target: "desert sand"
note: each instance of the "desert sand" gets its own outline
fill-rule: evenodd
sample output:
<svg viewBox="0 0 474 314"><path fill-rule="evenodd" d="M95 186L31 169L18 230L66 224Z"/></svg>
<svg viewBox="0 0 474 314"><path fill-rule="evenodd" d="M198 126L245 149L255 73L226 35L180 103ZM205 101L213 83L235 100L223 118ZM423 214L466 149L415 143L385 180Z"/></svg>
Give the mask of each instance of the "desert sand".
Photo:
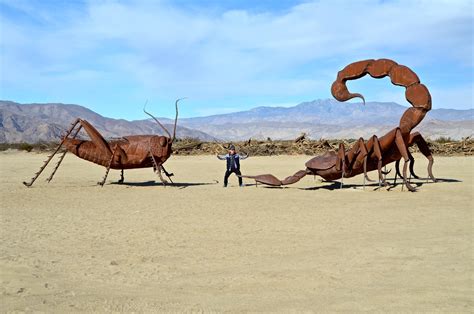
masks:
<svg viewBox="0 0 474 314"><path fill-rule="evenodd" d="M434 174L443 181L432 184L420 179L417 193L402 191L400 184L390 191L372 186L362 190L362 176L345 180L346 185L341 191L336 183L327 183L309 176L287 188L256 187L250 179L244 188L237 187L237 178L232 175L228 189L221 187L225 164L212 156L172 157L166 164L167 170L175 173L176 187L163 187L151 169L125 171L124 185L115 184L120 172L111 170L105 187L96 186L105 170L68 154L52 183L44 182L52 168L48 168L31 189L20 183L31 178L47 155L9 151L0 154L1 215L0 298L1 311L98 311L232 311L282 312L295 311L413 311L470 312L474 311L473 290L473 157L435 157ZM242 172L248 174L272 173L282 178L302 168L309 156L278 156L274 157L252 157L242 162ZM416 172L426 177L426 159L417 155Z"/></svg>

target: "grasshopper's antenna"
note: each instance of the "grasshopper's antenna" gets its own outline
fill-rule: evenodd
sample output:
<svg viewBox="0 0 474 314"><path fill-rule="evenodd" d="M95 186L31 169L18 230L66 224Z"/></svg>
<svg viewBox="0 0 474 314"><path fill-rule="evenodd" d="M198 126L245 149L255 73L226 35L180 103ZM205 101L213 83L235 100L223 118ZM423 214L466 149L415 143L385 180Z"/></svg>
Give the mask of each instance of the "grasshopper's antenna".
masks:
<svg viewBox="0 0 474 314"><path fill-rule="evenodd" d="M158 119L148 112L146 110L146 108L145 110L148 101L147 99L144 105L144 107L143 109L144 113L148 115L155 120L160 127L165 131L169 138L171 138L171 134L169 132L158 120Z"/></svg>
<svg viewBox="0 0 474 314"><path fill-rule="evenodd" d="M189 97L182 97L184 98L177 99L175 102L175 107L176 113L174 126L173 137L171 141L174 142L174 141L176 137L176 132L178 116L178 102L181 100L187 99Z"/></svg>

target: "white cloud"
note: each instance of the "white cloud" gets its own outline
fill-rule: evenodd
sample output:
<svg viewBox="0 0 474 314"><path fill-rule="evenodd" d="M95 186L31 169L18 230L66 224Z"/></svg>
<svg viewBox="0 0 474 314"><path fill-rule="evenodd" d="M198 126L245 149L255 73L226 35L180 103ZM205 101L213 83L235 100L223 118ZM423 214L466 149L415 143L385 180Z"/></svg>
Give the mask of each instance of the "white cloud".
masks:
<svg viewBox="0 0 474 314"><path fill-rule="evenodd" d="M113 80L118 85L134 84L158 95L176 95L185 90L186 94L204 99L221 96L277 96L313 94L315 99L322 94L326 95L338 69L355 60L366 58L389 57L400 63L424 69L437 65L460 64L472 70L472 1L368 1L313 1L297 5L285 12L252 13L247 11L211 11L178 8L163 2L146 2L91 1L87 3L86 9L80 12L69 10L66 18L57 18L64 13L35 8L28 2L6 2L31 16L38 12L37 23L29 24L2 18L2 83L26 85L25 80L35 81L39 88L51 88L61 82L78 86L91 86L106 80ZM453 94L455 87L438 92L440 98Z"/></svg>

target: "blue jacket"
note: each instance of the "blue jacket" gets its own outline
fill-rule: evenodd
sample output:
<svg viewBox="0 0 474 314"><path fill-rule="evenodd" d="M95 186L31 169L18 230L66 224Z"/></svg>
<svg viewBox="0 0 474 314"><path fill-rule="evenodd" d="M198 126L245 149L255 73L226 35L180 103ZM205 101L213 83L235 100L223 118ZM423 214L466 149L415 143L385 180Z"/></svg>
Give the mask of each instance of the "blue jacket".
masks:
<svg viewBox="0 0 474 314"><path fill-rule="evenodd" d="M243 160L247 158L248 156L249 155L241 156L237 153L233 155L228 154L224 155L217 155L217 158L221 160L226 160L227 165L226 166L226 170L229 171L236 170L240 170L240 160Z"/></svg>

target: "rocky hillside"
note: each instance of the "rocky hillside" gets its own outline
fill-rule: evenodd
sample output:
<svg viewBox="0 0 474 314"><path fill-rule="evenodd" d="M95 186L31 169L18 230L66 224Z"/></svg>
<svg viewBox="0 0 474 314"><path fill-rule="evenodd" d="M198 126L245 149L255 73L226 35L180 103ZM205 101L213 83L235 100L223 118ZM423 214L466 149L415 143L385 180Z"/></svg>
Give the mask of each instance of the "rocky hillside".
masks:
<svg viewBox="0 0 474 314"><path fill-rule="evenodd" d="M162 131L153 120L149 120L129 121L121 119L113 119L104 117L84 107L78 105L56 104L20 104L8 101L0 101L0 142L10 143L19 142L25 142L34 143L40 141L54 141L58 139L75 119L79 117L88 121L101 132L102 135L107 138L118 137L126 135L143 134L161 134ZM182 138L186 138L191 137L203 140L213 140L215 138L203 132L178 125L177 132L177 137ZM164 123L169 130L173 130L173 125Z"/></svg>
<svg viewBox="0 0 474 314"><path fill-rule="evenodd" d="M342 103L335 100L328 99L302 103L293 107L259 107L246 111L205 117L182 119L182 125L197 129L224 140L245 140L250 138L265 139L269 137L273 139L292 139L305 132L313 139L325 138L332 139L368 137L375 134L380 135L397 126L403 113L408 108L395 103L368 102L365 106L361 103ZM473 135L474 110L432 109L416 129L422 132L427 137L434 139L441 137L449 137L456 139Z"/></svg>
<svg viewBox="0 0 474 314"><path fill-rule="evenodd" d="M407 108L395 103L369 102L365 106L360 103L343 103L328 99L302 103L296 106L287 108L279 107L259 107L245 111L219 115L183 119L179 119L177 136L181 138L197 138L204 141L221 140L230 141L271 138L277 140L293 139L304 132L312 139L346 139L363 137L367 138L375 134L382 135L399 124L400 117ZM59 104L22 104L6 101L0 101L0 142L23 142L52 141L57 140L72 121L78 117L88 120L106 137L116 137L135 134L161 134L161 129L151 120L126 121L128 120L106 118L82 106ZM421 131L426 138L436 139L441 137L459 139L473 135L474 117L474 110L432 109L415 130ZM171 130L172 119L159 118Z"/></svg>

